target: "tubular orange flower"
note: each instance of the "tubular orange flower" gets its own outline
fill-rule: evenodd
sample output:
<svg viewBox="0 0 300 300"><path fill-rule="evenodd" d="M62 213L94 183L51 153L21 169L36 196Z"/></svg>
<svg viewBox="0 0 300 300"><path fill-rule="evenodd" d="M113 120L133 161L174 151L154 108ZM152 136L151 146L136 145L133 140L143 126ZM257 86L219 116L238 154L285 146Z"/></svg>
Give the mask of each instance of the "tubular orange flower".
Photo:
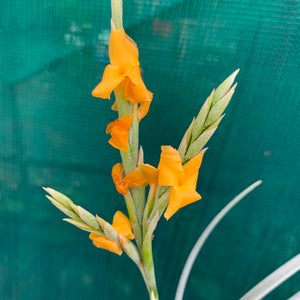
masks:
<svg viewBox="0 0 300 300"><path fill-rule="evenodd" d="M178 164L178 158L180 158L179 154L176 150L169 146L168 148L163 146L159 170L159 184L172 186L169 203L167 209L164 214L164 216L167 220L177 212L181 208L189 204L201 199L201 197L196 191L196 187L198 176L198 172L202 162L204 151L201 152L196 156L189 161L185 166L180 168ZM176 174L171 172L176 171ZM178 155L175 154L175 150L176 151ZM176 168L173 167L177 164ZM161 169L163 171L161 174Z"/></svg>
<svg viewBox="0 0 300 300"><path fill-rule="evenodd" d="M114 147L120 150L124 151L128 151L128 139L130 127L133 119L133 115L129 114L127 114L116 120L108 124L106 131L107 134L110 133L112 137L109 141L110 144Z"/></svg>
<svg viewBox="0 0 300 300"><path fill-rule="evenodd" d="M130 221L121 211L117 211L114 216L113 221L112 227L116 230L116 232L129 239L133 239L134 238L134 234L132 232L132 227ZM118 243L104 236L94 233L90 233L89 237L93 242L93 243L96 247L111 251L119 255L123 254L122 253L122 250Z"/></svg>
<svg viewBox="0 0 300 300"><path fill-rule="evenodd" d="M125 172L122 164L118 163L113 167L112 172L112 177L118 192L124 195L126 194L129 187L135 186L139 186L145 183L145 179L142 174L140 169L137 168L132 171L126 176L125 177Z"/></svg>
<svg viewBox="0 0 300 300"><path fill-rule="evenodd" d="M140 106L138 110L138 118L141 119L147 114L153 95L150 91L148 91L141 77L138 56L138 49L136 43L125 33L124 29L116 29L111 31L109 46L109 55L111 64L106 67L101 81L92 92L92 96L110 99L111 92L117 88L121 93L123 98L134 103L140 103ZM117 108L116 102L112 108L115 109Z"/></svg>

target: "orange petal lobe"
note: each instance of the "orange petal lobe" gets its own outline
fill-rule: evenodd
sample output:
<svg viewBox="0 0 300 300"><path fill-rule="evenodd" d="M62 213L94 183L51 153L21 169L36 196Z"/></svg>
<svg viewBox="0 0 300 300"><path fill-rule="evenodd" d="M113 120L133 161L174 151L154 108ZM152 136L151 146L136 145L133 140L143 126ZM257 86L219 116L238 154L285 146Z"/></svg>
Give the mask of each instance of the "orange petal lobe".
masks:
<svg viewBox="0 0 300 300"><path fill-rule="evenodd" d="M122 250L118 244L110 239L104 236L99 235L95 233L90 233L89 237L93 242L93 243L96 247L108 250L117 254L120 255L122 254Z"/></svg>
<svg viewBox="0 0 300 300"><path fill-rule="evenodd" d="M184 185L187 186L193 187L195 189L196 187L199 169L201 165L204 153L204 151L201 151L198 155L194 157L190 160L188 162L184 167L185 181Z"/></svg>
<svg viewBox="0 0 300 300"><path fill-rule="evenodd" d="M122 73L126 72L133 66L139 65L138 54L138 49L136 43L125 33L124 29L119 29L115 30L112 30L110 37L109 46L109 55L111 64L120 66Z"/></svg>
<svg viewBox="0 0 300 300"><path fill-rule="evenodd" d="M132 171L126 176L125 177L125 172L122 164L120 163L114 166L112 170L112 177L118 192L124 195L126 194L129 187L136 186L140 186L146 183L146 182L141 169L137 168Z"/></svg>
<svg viewBox="0 0 300 300"><path fill-rule="evenodd" d="M167 209L164 214L164 216L167 220L173 216L179 209L189 204L199 200L201 197L195 190L188 187L189 188L182 186L184 187L173 187L171 192L170 199Z"/></svg>
<svg viewBox="0 0 300 300"><path fill-rule="evenodd" d="M157 169L149 164L139 164L139 167L140 165L144 177L146 182L151 185L152 184L157 184L158 180L158 169Z"/></svg>
<svg viewBox="0 0 300 300"><path fill-rule="evenodd" d="M122 182L122 180L125 175L124 169L122 164L120 163L119 163L115 165L114 166L112 170L112 175L113 181L115 184L116 188L118 192L124 195L127 193L127 188Z"/></svg>
<svg viewBox="0 0 300 300"><path fill-rule="evenodd" d="M117 211L114 216L112 225L117 232L125 237L129 239L133 239L134 238L134 234L132 232L132 226L130 221L121 211Z"/></svg>
<svg viewBox="0 0 300 300"><path fill-rule="evenodd" d="M120 69L118 66L113 65L109 65L105 68L102 80L96 87L91 94L95 97L97 97L105 99L110 99L110 96L112 92L120 83L124 78L124 75L121 74Z"/></svg>
<svg viewBox="0 0 300 300"><path fill-rule="evenodd" d="M153 97L153 94L149 91L147 89L142 79L139 66L132 68L126 75L130 80L127 81L127 85L125 87L125 93L124 95L126 99L132 102L136 102L151 101Z"/></svg>
<svg viewBox="0 0 300 300"><path fill-rule="evenodd" d="M122 181L122 182L126 187L139 186L140 186L146 183L145 178L144 178L142 170L138 168L137 168L132 171L126 176L125 177Z"/></svg>
<svg viewBox="0 0 300 300"><path fill-rule="evenodd" d="M125 115L118 119L108 124L107 128L106 129L106 133L110 133L112 137L109 141L110 144L114 147L120 150L124 151L128 151L128 140L130 127L133 119L133 115L129 114L131 115Z"/></svg>
<svg viewBox="0 0 300 300"><path fill-rule="evenodd" d="M161 149L162 151L160 161L158 167L159 173L158 180L158 184L161 186L171 186L178 185L180 181L184 178L184 170L181 163L181 159L179 154L177 150L170 146L162 146Z"/></svg>

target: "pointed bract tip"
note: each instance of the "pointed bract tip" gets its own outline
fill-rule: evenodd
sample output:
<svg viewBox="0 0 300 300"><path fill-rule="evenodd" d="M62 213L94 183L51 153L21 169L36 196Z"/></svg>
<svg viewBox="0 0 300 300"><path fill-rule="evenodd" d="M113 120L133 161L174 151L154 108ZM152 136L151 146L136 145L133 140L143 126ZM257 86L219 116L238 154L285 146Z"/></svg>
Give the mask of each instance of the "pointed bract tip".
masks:
<svg viewBox="0 0 300 300"><path fill-rule="evenodd" d="M56 200L54 198L48 195L45 195L46 198L52 202L54 200Z"/></svg>

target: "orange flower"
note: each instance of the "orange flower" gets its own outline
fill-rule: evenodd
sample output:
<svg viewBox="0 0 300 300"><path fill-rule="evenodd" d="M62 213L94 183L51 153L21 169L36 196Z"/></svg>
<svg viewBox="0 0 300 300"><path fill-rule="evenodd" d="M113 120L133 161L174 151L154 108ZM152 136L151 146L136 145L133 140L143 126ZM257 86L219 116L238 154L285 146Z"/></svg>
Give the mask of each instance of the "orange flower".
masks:
<svg viewBox="0 0 300 300"><path fill-rule="evenodd" d="M140 103L140 106L138 110L138 118L141 119L147 114L153 95L150 91L148 91L141 77L138 56L138 49L136 43L125 33L124 29L117 29L111 31L109 46L109 55L111 64L106 67L101 81L92 92L92 96L110 99L111 92L118 87L118 91L124 99L134 103ZM115 102L112 108L116 110L117 106Z"/></svg>
<svg viewBox="0 0 300 300"><path fill-rule="evenodd" d="M132 227L130 221L121 211L117 211L114 216L113 221L112 227L120 234L125 237L129 239L133 239L134 238L134 234L132 232ZM104 236L94 233L90 233L89 238L94 241L93 242L93 243L96 247L108 250L117 254L120 255L122 254L122 250L118 243Z"/></svg>
<svg viewBox="0 0 300 300"><path fill-rule="evenodd" d="M159 172L158 181L159 186L172 186L169 203L167 209L164 214L164 216L167 220L181 208L202 198L196 191L196 187L199 169L201 165L202 159L204 152L200 153L189 161L185 166L182 166L180 156L177 150L169 146L162 146L162 152L160 162L158 168Z"/></svg>
<svg viewBox="0 0 300 300"><path fill-rule="evenodd" d="M145 183L145 179L142 175L141 170L137 168L135 169L126 176L125 177L125 172L122 164L118 163L113 167L112 172L112 177L118 192L124 195L126 194L129 187L135 186L139 186Z"/></svg>
<svg viewBox="0 0 300 300"><path fill-rule="evenodd" d="M116 120L108 124L106 131L107 134L110 133L112 137L109 141L110 144L114 147L120 150L124 151L128 151L128 139L130 127L133 119L133 115L129 114L127 114Z"/></svg>

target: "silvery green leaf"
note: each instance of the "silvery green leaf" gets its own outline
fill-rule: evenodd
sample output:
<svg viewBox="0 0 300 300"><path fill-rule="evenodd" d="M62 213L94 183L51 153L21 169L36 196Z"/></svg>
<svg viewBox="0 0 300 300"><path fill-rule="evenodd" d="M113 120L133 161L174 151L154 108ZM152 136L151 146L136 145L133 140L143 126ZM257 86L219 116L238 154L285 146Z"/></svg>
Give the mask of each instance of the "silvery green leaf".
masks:
<svg viewBox="0 0 300 300"><path fill-rule="evenodd" d="M226 108L235 90L235 88L237 84L235 84L225 96L218 102L213 106L209 113L204 125L204 128L206 128L215 122L222 114Z"/></svg>
<svg viewBox="0 0 300 300"><path fill-rule="evenodd" d="M182 300L184 295L185 288L191 271L197 257L203 246L210 235L215 228L219 223L235 205L258 186L263 182L258 180L243 191L238 195L223 208L213 219L205 229L200 236L189 255L182 272L178 285L175 297L175 300ZM259 299L257 298L250 298L253 299Z"/></svg>
<svg viewBox="0 0 300 300"><path fill-rule="evenodd" d="M240 300L251 300L256 299L258 300L263 298L269 294L273 290L300 270L300 253L281 266L260 282L244 295ZM299 299L298 297L294 299Z"/></svg>
<svg viewBox="0 0 300 300"><path fill-rule="evenodd" d="M233 83L237 74L238 74L239 70L238 68L234 73L233 73L216 89L212 103L212 105L215 105L220 99L224 97L224 96L227 92Z"/></svg>
<svg viewBox="0 0 300 300"><path fill-rule="evenodd" d="M71 210L67 208L59 202L50 196L48 195L45 196L51 201L51 203L55 206L65 214L70 217L74 219L78 219L79 221L79 217Z"/></svg>
<svg viewBox="0 0 300 300"><path fill-rule="evenodd" d="M204 124L206 120L211 107L212 100L214 96L214 89L203 105L194 123L192 135L192 139L191 140L192 142L196 140L202 132L204 128L203 127Z"/></svg>
<svg viewBox="0 0 300 300"><path fill-rule="evenodd" d="M87 224L89 225L95 229L99 229L99 225L95 217L90 213L81 207L79 206L77 206L77 207L79 214L80 218Z"/></svg>
<svg viewBox="0 0 300 300"><path fill-rule="evenodd" d="M61 193L51 188L42 188L48 193L55 199L63 205L68 208L71 208L71 204L74 203L68 197Z"/></svg>

